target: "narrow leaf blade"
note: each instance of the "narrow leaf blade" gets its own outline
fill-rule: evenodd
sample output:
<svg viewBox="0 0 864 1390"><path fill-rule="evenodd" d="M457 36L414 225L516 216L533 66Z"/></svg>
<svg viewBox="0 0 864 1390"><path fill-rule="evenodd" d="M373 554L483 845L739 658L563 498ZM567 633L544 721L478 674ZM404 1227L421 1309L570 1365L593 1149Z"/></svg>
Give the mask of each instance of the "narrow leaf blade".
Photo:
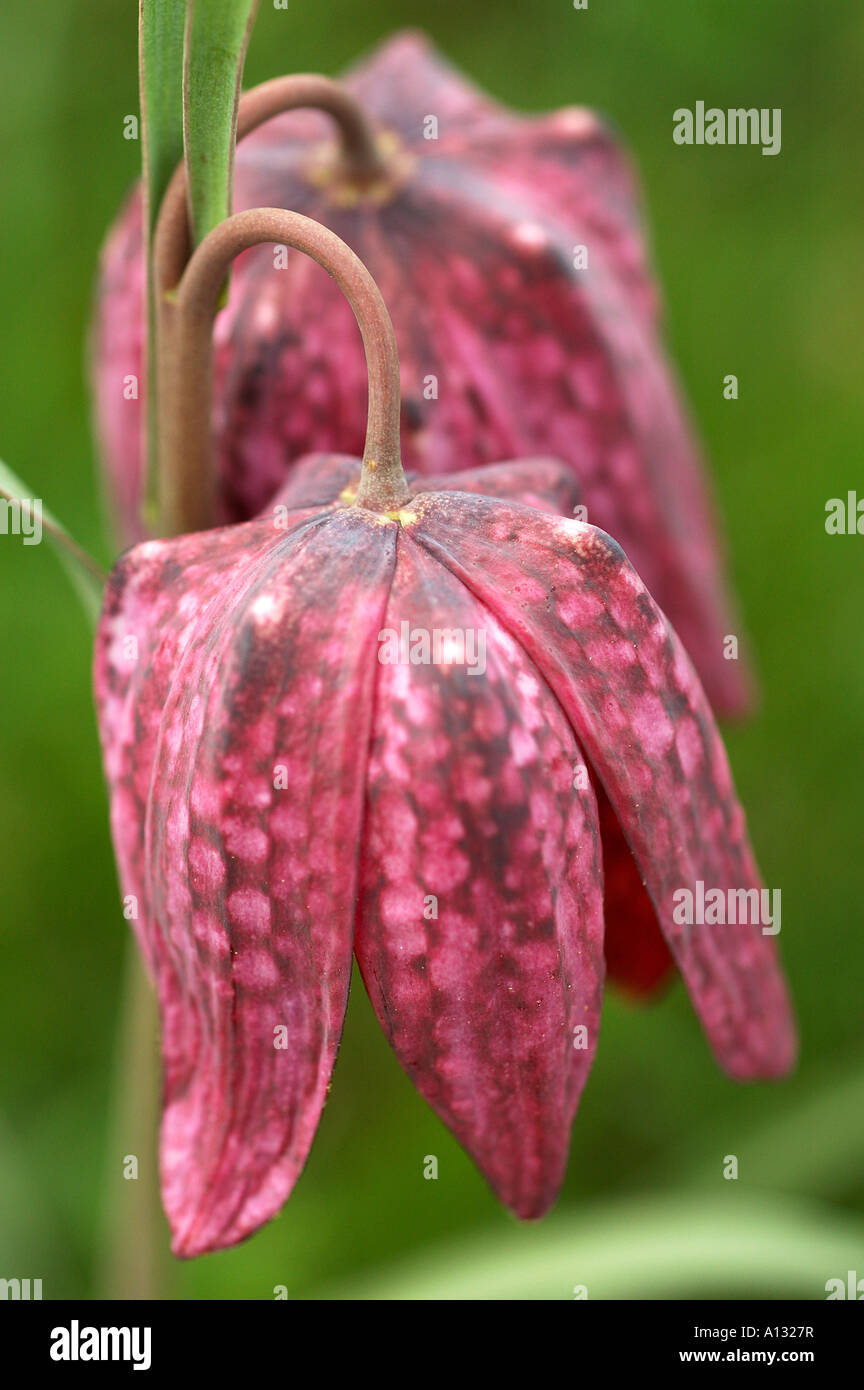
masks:
<svg viewBox="0 0 864 1390"><path fill-rule="evenodd" d="M103 586L105 577L96 561L74 541L65 529L19 477L0 460L0 498L7 504L18 503L21 522L32 527L36 519L51 543L91 622L95 625L101 608Z"/></svg>
<svg viewBox="0 0 864 1390"><path fill-rule="evenodd" d="M247 44L257 8L257 0L189 0L186 34L183 91L184 146L193 241L197 244L231 212L234 151L240 85Z"/></svg>
<svg viewBox="0 0 864 1390"><path fill-rule="evenodd" d="M140 88L142 128L143 170L146 195L148 233L152 232L162 198L172 175L183 154L182 84L183 66L183 47L186 12L186 0L140 0L139 37Z"/></svg>

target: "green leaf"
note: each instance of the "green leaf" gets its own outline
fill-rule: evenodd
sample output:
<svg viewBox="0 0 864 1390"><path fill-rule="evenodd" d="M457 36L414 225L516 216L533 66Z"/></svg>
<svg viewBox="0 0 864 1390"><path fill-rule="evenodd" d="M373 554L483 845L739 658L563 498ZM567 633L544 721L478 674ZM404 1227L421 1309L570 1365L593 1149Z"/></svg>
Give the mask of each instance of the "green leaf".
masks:
<svg viewBox="0 0 864 1390"><path fill-rule="evenodd" d="M864 1239L864 1224L857 1215L813 1203L739 1190L739 1183L729 1183L721 1194L705 1191L679 1196L647 1194L640 1198L594 1206L590 1212L553 1214L542 1226L502 1227L472 1239L424 1250L421 1257L386 1269L370 1269L344 1283L315 1291L310 1297L324 1301L573 1300L577 1288L586 1287L588 1299L773 1298L825 1299L825 1281L856 1267Z"/></svg>
<svg viewBox="0 0 864 1390"><path fill-rule="evenodd" d="M95 625L101 608L102 592L106 577L98 563L76 543L21 479L0 461L0 495L9 531L9 521L14 517L22 534L40 538L43 532L54 548L91 621Z"/></svg>
<svg viewBox="0 0 864 1390"><path fill-rule="evenodd" d="M139 70L142 126L143 171L146 194L148 233L152 233L162 198L175 169L183 156L183 112L182 101L183 47L187 0L140 0L139 23Z"/></svg>
<svg viewBox="0 0 864 1390"><path fill-rule="evenodd" d="M859 1058L855 1066L840 1073L835 1065L812 1078L805 1094L799 1099L789 1094L782 1110L751 1132L743 1135L731 1146L740 1162L741 1179L749 1183L790 1190L805 1190L814 1195L835 1197L855 1190L861 1179L862 1117L864 1110L864 1058ZM723 1154L716 1151L706 1160L704 1138L699 1155L694 1151L682 1168L696 1181L708 1181L721 1171ZM801 1142L801 1135L807 1135L806 1143Z"/></svg>
<svg viewBox="0 0 864 1390"><path fill-rule="evenodd" d="M184 146L193 239L196 245L231 212L234 152L239 94L246 48L257 8L257 0L189 0L186 34L183 91Z"/></svg>

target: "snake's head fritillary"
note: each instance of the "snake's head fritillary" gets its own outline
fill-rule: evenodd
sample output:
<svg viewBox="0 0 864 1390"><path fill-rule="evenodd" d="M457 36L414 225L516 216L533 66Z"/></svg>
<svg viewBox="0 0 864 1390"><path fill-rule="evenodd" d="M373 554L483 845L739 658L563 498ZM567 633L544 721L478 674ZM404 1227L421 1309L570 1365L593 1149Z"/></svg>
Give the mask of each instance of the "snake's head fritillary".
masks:
<svg viewBox="0 0 864 1390"><path fill-rule="evenodd" d="M501 460L550 454L567 462L578 477L588 520L615 536L678 632L718 714L737 713L748 703L745 659L728 660L724 640L739 630L725 591L722 560L699 453L664 352L634 175L614 133L593 113L580 107L527 118L492 101L446 63L422 36L405 33L390 40L344 80L378 127L391 175L365 188L343 179L332 126L320 112L290 112L276 117L241 141L236 156L235 207L278 206L304 212L335 230L368 265L390 308L400 344L403 392L403 454L406 467L426 476ZM296 459L313 451L362 451L365 423L365 367L348 306L323 272L306 262L281 262L268 247L246 253L236 267L228 306L217 325L214 426L222 521L249 520L271 501ZM102 450L114 509L127 540L140 539L141 407L146 389L130 391L128 382L143 382L143 271L139 197L135 195L113 231L104 252L95 340L94 375Z"/></svg>
<svg viewBox="0 0 864 1390"><path fill-rule="evenodd" d="M344 457L305 460L260 519L132 548L113 570L98 633L94 681L122 891L138 900L136 929L159 994L163 1044L162 1186L176 1254L189 1256L235 1244L278 1212L307 1158L331 1078L355 954L381 1026L414 1083L516 1215L537 1218L553 1203L565 1173L571 1123L595 1056L608 940L639 980L660 941L674 958L718 1063L737 1079L780 1076L794 1060L794 1026L771 931L758 915L681 912L682 893L760 902L761 885L720 738L702 688L680 642L616 542L596 527L554 514L574 500L571 469L561 463L523 462L414 483L399 508L380 512L353 501L361 463Z"/></svg>

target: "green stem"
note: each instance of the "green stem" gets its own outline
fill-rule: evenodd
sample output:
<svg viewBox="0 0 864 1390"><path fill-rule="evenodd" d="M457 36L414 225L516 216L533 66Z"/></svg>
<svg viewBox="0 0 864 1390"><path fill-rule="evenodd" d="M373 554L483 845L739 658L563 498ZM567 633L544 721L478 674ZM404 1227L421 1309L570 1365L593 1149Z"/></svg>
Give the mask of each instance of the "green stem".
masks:
<svg viewBox="0 0 864 1390"><path fill-rule="evenodd" d="M183 149L182 81L186 0L139 0L139 80L144 211L143 224L146 281L145 300L146 330L147 407L142 416L142 454L146 467L143 494L145 512L151 512L156 488L156 402L154 384L156 375L157 306L152 261L153 234L163 198Z"/></svg>
<svg viewBox="0 0 864 1390"><path fill-rule="evenodd" d="M106 1180L108 1196L105 1233L99 1278L101 1296L108 1299L151 1300L159 1297L169 1238L160 1200L157 1144L160 1104L159 1025L155 994L135 941L131 936L126 944L124 978L121 992L112 1126ZM137 1178L123 1176L130 1158L137 1160Z"/></svg>

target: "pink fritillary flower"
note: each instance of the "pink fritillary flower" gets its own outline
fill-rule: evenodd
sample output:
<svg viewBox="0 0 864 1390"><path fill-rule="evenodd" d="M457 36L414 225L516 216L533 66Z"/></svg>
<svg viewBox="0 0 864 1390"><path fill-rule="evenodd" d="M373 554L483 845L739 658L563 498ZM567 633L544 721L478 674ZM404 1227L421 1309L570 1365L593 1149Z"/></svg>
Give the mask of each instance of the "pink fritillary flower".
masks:
<svg viewBox="0 0 864 1390"><path fill-rule="evenodd" d="M509 1208L522 1218L540 1217L555 1199L566 1167L570 1128L597 1046L607 940L645 964L644 921L667 943L718 1063L738 1080L781 1076L794 1061L795 1031L773 940L758 924L681 923L677 895L701 882L725 894L761 888L726 758L706 697L682 645L616 542L592 525L553 514L574 499L568 466L530 460L411 484L392 508L358 504L359 460L316 457L298 464L270 510L251 522L138 545L120 559L111 577L98 633L94 678L122 891L138 898L136 931L158 990L165 1062L161 1181L176 1255L189 1256L235 1244L277 1213L306 1161L331 1079L355 954L376 1013L400 1063Z"/></svg>
<svg viewBox="0 0 864 1390"><path fill-rule="evenodd" d="M722 561L699 454L662 343L634 176L612 132L592 113L579 107L527 118L501 107L447 66L423 38L410 34L391 39L345 81L380 135L381 178L363 182L346 175L329 119L315 111L281 113L239 143L234 204L241 210L265 204L301 211L328 225L353 247L374 274L394 317L402 364L405 467L425 476L508 458L554 455L568 462L578 478L588 519L616 537L684 641L718 713L738 713L748 701L746 662L724 659L724 638L739 631L725 591ZM365 369L348 307L324 275L308 262L275 267L272 247L248 252L237 265L228 306L217 325L215 434L221 521L248 520L270 502L297 458L314 451L362 453L365 412ZM141 399L127 399L124 382L144 379L140 200L136 193L111 235L103 256L94 363L98 424L113 507L127 540L141 539Z"/></svg>

